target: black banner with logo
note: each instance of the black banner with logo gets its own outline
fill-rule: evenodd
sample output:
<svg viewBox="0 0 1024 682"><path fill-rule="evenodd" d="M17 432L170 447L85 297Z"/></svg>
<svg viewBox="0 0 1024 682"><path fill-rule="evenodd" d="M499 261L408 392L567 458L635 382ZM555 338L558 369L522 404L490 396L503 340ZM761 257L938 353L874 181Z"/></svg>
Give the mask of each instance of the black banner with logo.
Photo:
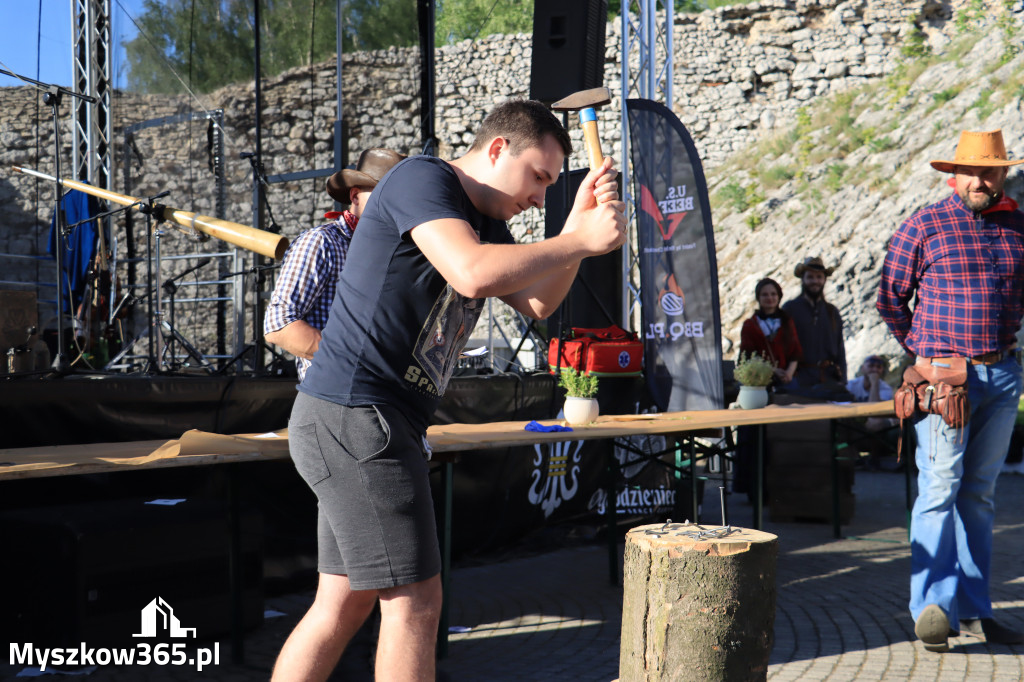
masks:
<svg viewBox="0 0 1024 682"><path fill-rule="evenodd" d="M646 374L652 397L662 411L717 409L724 408L717 268L710 208L702 166L692 139L679 119L664 105L647 99L628 99L627 104L637 224Z"/></svg>

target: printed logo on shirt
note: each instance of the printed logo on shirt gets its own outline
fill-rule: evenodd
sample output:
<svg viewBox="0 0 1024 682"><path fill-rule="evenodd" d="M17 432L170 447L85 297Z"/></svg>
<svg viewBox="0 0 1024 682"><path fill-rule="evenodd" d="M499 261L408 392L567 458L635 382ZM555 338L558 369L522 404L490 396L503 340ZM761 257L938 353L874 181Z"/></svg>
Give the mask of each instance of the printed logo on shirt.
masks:
<svg viewBox="0 0 1024 682"><path fill-rule="evenodd" d="M465 346L472 331L482 311L484 300L468 298L457 293L450 285L446 285L436 301L421 330L413 350L414 363L408 367L404 377L416 391L433 396L442 396L457 364L459 354Z"/></svg>

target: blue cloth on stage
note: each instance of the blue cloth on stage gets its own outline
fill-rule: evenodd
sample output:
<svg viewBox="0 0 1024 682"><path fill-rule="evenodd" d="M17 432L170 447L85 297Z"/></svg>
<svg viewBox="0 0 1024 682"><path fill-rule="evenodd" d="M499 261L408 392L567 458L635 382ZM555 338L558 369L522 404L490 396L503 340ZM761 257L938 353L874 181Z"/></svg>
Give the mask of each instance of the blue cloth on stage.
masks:
<svg viewBox="0 0 1024 682"><path fill-rule="evenodd" d="M74 227L67 239L67 246L62 255L62 266L67 275L66 281L72 295L74 308L78 307L83 294L87 272L96 254L98 230L96 220L90 220ZM99 201L96 197L77 190L69 190L61 199L65 215L65 225L71 225L87 219L101 212ZM51 219L51 224L48 253L54 254L56 241L56 214ZM63 312L69 312L66 297L62 304Z"/></svg>
<svg viewBox="0 0 1024 682"><path fill-rule="evenodd" d="M574 430L570 427L558 425L545 426L534 420L529 422L524 428L528 431L541 432L545 432L572 431Z"/></svg>

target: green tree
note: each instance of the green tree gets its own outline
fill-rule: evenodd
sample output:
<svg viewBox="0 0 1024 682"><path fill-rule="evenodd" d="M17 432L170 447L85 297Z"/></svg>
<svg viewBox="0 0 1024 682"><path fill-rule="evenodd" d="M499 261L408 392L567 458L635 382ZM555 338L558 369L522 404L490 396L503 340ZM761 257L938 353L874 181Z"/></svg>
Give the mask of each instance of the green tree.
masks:
<svg viewBox="0 0 1024 682"><path fill-rule="evenodd" d="M435 36L438 44L449 44L465 39L497 34L533 33L533 0L439 0L438 5Z"/></svg>
<svg viewBox="0 0 1024 682"><path fill-rule="evenodd" d="M344 14L343 31L343 52L383 49L393 46L406 47L418 45L419 35L416 0L348 0L343 7Z"/></svg>
<svg viewBox="0 0 1024 682"><path fill-rule="evenodd" d="M141 30L135 38L125 42L128 88L145 92L181 92L183 81L194 91L207 92L229 83L253 79L254 1L261 1L261 72L266 78L296 66L329 59L336 51L337 0L145 0L142 13L135 19ZM347 0L343 4L343 48L345 52L415 45L419 39L415 0Z"/></svg>
<svg viewBox="0 0 1024 682"><path fill-rule="evenodd" d="M242 0L231 0L207 2L200 0L145 0L142 13L135 18L140 30L135 38L124 43L128 68L128 88L147 92L177 92L182 90L179 78L195 90L205 92L225 83L252 78L252 20Z"/></svg>

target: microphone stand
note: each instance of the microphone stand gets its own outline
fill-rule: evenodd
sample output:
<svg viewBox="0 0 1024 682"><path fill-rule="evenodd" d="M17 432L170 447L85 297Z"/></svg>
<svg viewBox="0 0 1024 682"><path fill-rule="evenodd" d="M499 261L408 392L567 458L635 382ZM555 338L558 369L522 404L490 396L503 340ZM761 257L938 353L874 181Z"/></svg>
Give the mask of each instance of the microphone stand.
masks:
<svg viewBox="0 0 1024 682"><path fill-rule="evenodd" d="M251 351L254 353L254 360L253 369L254 375L265 368L261 360L265 351L274 356L274 362L279 365L285 362L284 356L267 345L264 339L262 331L262 317L260 313L260 299L254 295L253 304L253 329L253 342L247 345L224 365L217 373L225 374L229 368ZM265 271L279 268L281 264L259 265L243 271L228 273L223 277L253 275L254 281L254 290L259 291L266 278Z"/></svg>
<svg viewBox="0 0 1024 682"><path fill-rule="evenodd" d="M62 205L63 193L60 162L61 156L58 109L64 94L68 94L90 103L97 102L94 97L78 93L54 84L49 84L25 77L1 68L0 73L11 76L34 86L43 93L43 102L51 107L54 135L55 215L55 257L57 273L56 291L57 305L57 348L51 367L55 376L64 376L72 369L65 353L63 302L64 291L63 252L66 233L65 216Z"/></svg>
<svg viewBox="0 0 1024 682"><path fill-rule="evenodd" d="M158 322L154 322L154 315L161 316L159 298L157 296L157 309L154 313L153 294L155 290L153 269L154 257L153 235L156 231L156 276L158 280L160 266L159 257L160 239L159 224L163 219L164 205L153 203L158 199L168 196L170 192L166 191L148 198L140 207L140 211L146 215L147 255L147 282L146 286L147 308L147 315L148 363L151 371L159 371L159 364L155 346L155 336L152 332L154 326L160 326ZM158 224L155 231L152 223L155 216Z"/></svg>
<svg viewBox="0 0 1024 682"><path fill-rule="evenodd" d="M253 342L252 347L255 353L253 367L255 374L264 369L264 350L269 348L262 341L262 328L263 308L261 296L265 277L262 270L267 267L259 255L254 255L254 266L251 271L254 275L253 294L254 301L253 308ZM241 152L238 157L249 160L253 175L253 191L254 197L258 196L259 205L254 205L254 213L259 216L261 208L265 209L270 222L267 230L273 233L280 233L280 227L275 221L265 188L270 187L265 175L262 161L259 155L259 144L257 144L257 153L249 152ZM247 347L228 363L230 365L250 347Z"/></svg>
<svg viewBox="0 0 1024 682"><path fill-rule="evenodd" d="M241 152L238 157L249 161L253 174L253 182L264 188L270 187L266 178L262 162L251 152ZM260 192L260 198L263 206L266 210L271 223L268 227L268 231L276 234L280 233L280 227L274 218L270 204L265 192Z"/></svg>
<svg viewBox="0 0 1024 682"><path fill-rule="evenodd" d="M178 288L176 282L180 280L211 262L213 258L205 258L176 276L168 279L162 283L162 289L168 294L170 302L169 326L171 334L164 351L169 351L169 367L172 371L178 369L174 348L174 341L177 339L190 355L194 357L198 355L198 359L203 366L207 364L195 348L185 342L175 327L175 295Z"/></svg>

